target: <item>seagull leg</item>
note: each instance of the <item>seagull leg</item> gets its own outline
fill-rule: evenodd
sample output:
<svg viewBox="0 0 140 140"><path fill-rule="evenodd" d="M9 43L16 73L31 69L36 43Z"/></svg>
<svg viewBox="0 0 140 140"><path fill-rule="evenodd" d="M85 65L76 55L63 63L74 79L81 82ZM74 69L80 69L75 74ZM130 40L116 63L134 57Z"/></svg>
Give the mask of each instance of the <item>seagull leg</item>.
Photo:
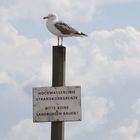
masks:
<svg viewBox="0 0 140 140"><path fill-rule="evenodd" d="M63 44L63 37L61 37L61 47Z"/></svg>
<svg viewBox="0 0 140 140"><path fill-rule="evenodd" d="M59 45L59 35L58 37L58 47Z"/></svg>

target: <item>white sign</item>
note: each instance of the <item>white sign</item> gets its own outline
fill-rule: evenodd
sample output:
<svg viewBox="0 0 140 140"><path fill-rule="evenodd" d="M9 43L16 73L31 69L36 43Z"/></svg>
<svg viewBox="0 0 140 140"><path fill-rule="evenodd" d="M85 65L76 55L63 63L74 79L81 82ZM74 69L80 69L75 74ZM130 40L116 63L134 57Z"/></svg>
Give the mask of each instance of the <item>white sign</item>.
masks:
<svg viewBox="0 0 140 140"><path fill-rule="evenodd" d="M81 119L81 87L79 86L68 86L66 87L41 87L33 88L33 121L36 122L43 122L60 121L80 121Z"/></svg>

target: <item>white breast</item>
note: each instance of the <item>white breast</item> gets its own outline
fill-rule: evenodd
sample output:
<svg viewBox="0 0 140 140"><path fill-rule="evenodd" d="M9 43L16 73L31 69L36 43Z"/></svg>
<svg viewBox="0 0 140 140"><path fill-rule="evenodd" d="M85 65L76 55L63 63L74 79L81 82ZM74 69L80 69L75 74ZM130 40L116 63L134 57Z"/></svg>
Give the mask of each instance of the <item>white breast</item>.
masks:
<svg viewBox="0 0 140 140"><path fill-rule="evenodd" d="M55 26L53 21L47 21L47 24L46 25L49 31L53 34L57 36L63 36L63 35Z"/></svg>

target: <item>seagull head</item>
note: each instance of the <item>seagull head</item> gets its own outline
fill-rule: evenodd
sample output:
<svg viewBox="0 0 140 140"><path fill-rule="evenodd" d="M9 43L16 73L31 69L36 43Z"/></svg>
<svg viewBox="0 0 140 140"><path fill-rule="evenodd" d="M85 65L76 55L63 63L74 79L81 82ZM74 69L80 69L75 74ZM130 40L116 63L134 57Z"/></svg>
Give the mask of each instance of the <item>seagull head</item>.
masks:
<svg viewBox="0 0 140 140"><path fill-rule="evenodd" d="M56 20L57 19L57 15L55 14L50 14L47 16L42 18L45 19L52 20Z"/></svg>

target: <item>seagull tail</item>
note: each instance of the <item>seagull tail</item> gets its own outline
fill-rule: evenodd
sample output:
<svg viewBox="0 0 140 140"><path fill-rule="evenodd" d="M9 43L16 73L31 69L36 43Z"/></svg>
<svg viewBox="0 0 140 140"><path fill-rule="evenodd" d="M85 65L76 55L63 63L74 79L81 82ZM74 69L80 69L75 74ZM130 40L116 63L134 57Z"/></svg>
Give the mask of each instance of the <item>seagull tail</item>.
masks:
<svg viewBox="0 0 140 140"><path fill-rule="evenodd" d="M88 35L82 32L79 34L83 36L88 36Z"/></svg>
<svg viewBox="0 0 140 140"><path fill-rule="evenodd" d="M81 37L85 36L89 36L84 33L82 32L77 32L76 35L77 36Z"/></svg>

